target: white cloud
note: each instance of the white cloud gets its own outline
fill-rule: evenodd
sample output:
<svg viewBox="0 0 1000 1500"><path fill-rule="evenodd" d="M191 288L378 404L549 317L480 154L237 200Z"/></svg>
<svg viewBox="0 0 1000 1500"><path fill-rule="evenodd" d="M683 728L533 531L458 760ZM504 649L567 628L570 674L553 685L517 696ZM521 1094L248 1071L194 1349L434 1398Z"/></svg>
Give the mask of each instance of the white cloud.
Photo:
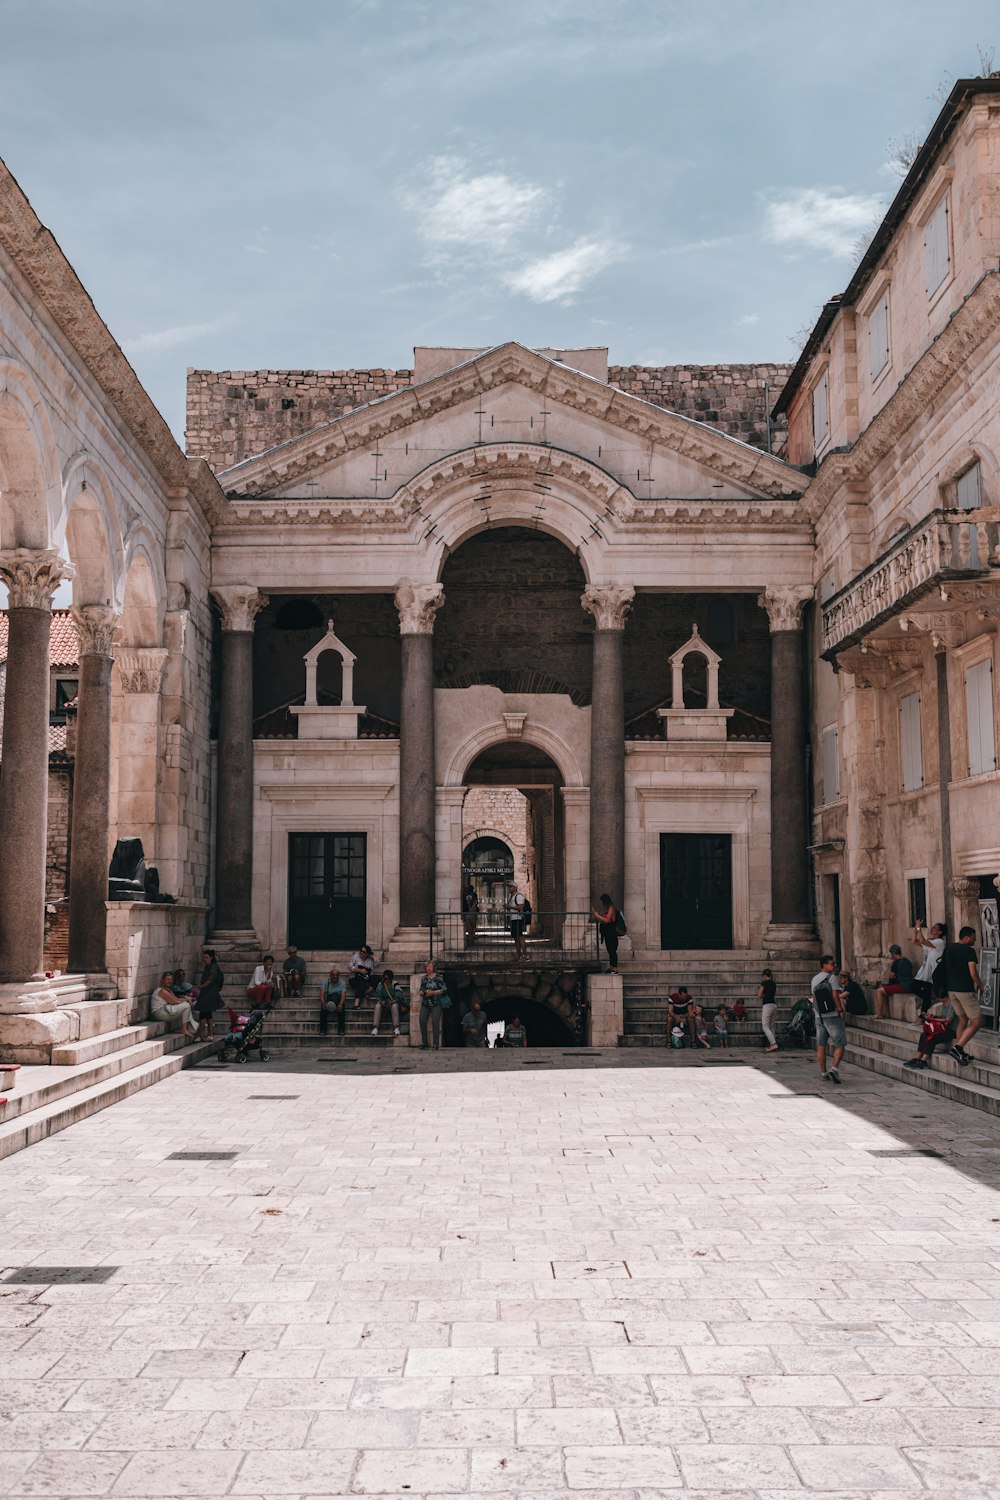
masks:
<svg viewBox="0 0 1000 1500"><path fill-rule="evenodd" d="M143 334L122 343L122 350L128 354L159 353L181 344L191 342L205 335L215 332L220 325L216 322L176 326Z"/></svg>
<svg viewBox="0 0 1000 1500"><path fill-rule="evenodd" d="M756 313L749 313L741 315L734 320L733 326L737 328L750 327L756 325L760 320L760 315Z"/></svg>
<svg viewBox="0 0 1000 1500"><path fill-rule="evenodd" d="M877 196L809 188L789 193L768 203L766 209L765 238L777 245L818 250L836 258L850 258L854 253L857 241L870 227L873 219L884 210L883 200Z"/></svg>
<svg viewBox="0 0 1000 1500"><path fill-rule="evenodd" d="M506 273L503 278L507 287L537 303L569 303L595 275L625 255L625 247L610 239L590 239L582 238L567 248L529 261L520 268Z"/></svg>
<svg viewBox="0 0 1000 1500"><path fill-rule="evenodd" d="M431 178L428 191L406 194L407 205L417 214L419 232L430 250L433 259L446 260L469 251L501 252L508 249L518 237L537 223L547 202L546 190L537 184L519 181L501 172L492 172L470 175L463 160L453 157L438 157L431 164Z"/></svg>

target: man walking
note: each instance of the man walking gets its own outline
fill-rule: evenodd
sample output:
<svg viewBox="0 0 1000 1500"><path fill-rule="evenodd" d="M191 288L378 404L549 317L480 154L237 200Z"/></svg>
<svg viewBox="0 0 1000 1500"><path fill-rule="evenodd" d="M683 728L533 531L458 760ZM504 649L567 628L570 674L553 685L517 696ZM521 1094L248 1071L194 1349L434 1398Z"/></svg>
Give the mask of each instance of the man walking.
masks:
<svg viewBox="0 0 1000 1500"><path fill-rule="evenodd" d="M507 906L509 929L515 945L516 956L520 959L526 959L527 955L525 936L525 914L526 899L524 895L518 891L517 885L512 883L510 887L507 902Z"/></svg>
<svg viewBox="0 0 1000 1500"><path fill-rule="evenodd" d="M950 1050L950 1055L964 1067L972 1061L965 1048L982 1025L982 1010L979 996L983 988L977 965L977 956L974 946L975 930L967 925L960 930L958 941L947 945L944 952L945 975L949 999L958 1022L958 1029L955 1043Z"/></svg>
<svg viewBox="0 0 1000 1500"><path fill-rule="evenodd" d="M815 1014L817 1059L821 1075L827 1081L840 1086L839 1068L846 1043L845 1001L836 979L837 962L831 954L821 957L821 968L811 981L811 998ZM833 1048L833 1065L828 1068L826 1055L828 1042Z"/></svg>

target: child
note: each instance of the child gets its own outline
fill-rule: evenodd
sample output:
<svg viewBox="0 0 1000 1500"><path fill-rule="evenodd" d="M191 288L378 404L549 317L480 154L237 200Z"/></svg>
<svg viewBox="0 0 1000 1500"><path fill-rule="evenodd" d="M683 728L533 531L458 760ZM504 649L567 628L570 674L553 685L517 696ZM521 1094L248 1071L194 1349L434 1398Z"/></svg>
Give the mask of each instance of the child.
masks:
<svg viewBox="0 0 1000 1500"><path fill-rule="evenodd" d="M696 1006L694 1012L694 1019L697 1038L699 1046L709 1049L711 1044L709 1038L707 1021L700 1006Z"/></svg>
<svg viewBox="0 0 1000 1500"><path fill-rule="evenodd" d="M675 1025L670 1032L670 1043L672 1048L678 1050L686 1048L687 1044L687 1040L683 1028L679 1025Z"/></svg>
<svg viewBox="0 0 1000 1500"><path fill-rule="evenodd" d="M720 1048L727 1049L729 1045L728 1032L728 1008L723 1004L718 1007L714 1020L714 1029Z"/></svg>
<svg viewBox="0 0 1000 1500"><path fill-rule="evenodd" d="M746 1018L746 1008L743 1000L737 1000L732 1007L732 1018L738 1022L743 1022Z"/></svg>

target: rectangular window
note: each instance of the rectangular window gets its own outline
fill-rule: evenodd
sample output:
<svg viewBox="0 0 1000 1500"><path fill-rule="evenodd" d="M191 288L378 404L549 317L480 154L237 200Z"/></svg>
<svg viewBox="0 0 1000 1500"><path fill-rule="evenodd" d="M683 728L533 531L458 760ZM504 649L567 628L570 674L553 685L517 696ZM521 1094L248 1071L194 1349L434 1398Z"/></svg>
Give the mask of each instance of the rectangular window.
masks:
<svg viewBox="0 0 1000 1500"><path fill-rule="evenodd" d="M992 673L992 661L986 660L968 668L965 674L966 701L969 749L969 775L973 776L996 770L996 751Z"/></svg>
<svg viewBox="0 0 1000 1500"><path fill-rule="evenodd" d="M818 451L829 435L829 388L828 375L824 373L814 390L812 398L814 439L814 449Z"/></svg>
<svg viewBox="0 0 1000 1500"><path fill-rule="evenodd" d="M918 921L926 926L927 918L926 878L913 878L908 880L909 920L910 926L914 927Z"/></svg>
<svg viewBox="0 0 1000 1500"><path fill-rule="evenodd" d="M922 788L923 781L920 704L920 693L912 693L901 698L899 708L902 785L904 792Z"/></svg>
<svg viewBox="0 0 1000 1500"><path fill-rule="evenodd" d="M889 294L887 289L869 316L868 325L870 352L870 368L873 381L885 369L889 362Z"/></svg>
<svg viewBox="0 0 1000 1500"><path fill-rule="evenodd" d="M950 248L948 196L946 193L925 226L925 247L927 286L927 295L931 296L941 285L949 274L950 266Z"/></svg>
<svg viewBox="0 0 1000 1500"><path fill-rule="evenodd" d="M981 466L977 461L959 477L956 487L956 498L957 508L964 510L975 510L980 508L982 503L981 472Z"/></svg>
<svg viewBox="0 0 1000 1500"><path fill-rule="evenodd" d="M822 741L823 767L823 802L828 805L839 799L839 765L838 730L834 725L823 730Z"/></svg>

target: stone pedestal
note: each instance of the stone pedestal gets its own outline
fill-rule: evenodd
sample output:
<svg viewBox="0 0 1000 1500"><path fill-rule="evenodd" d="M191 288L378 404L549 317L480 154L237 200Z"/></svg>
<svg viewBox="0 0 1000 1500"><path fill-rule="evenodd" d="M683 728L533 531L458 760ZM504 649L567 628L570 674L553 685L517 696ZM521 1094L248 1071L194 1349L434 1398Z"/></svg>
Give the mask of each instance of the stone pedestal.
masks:
<svg viewBox="0 0 1000 1500"><path fill-rule="evenodd" d="M634 598L634 587L613 584L587 587L581 599L582 607L594 616L596 624L593 646L591 728L590 891L594 903L605 892L618 904L623 900L624 888L625 779L623 645L626 618Z"/></svg>
<svg viewBox="0 0 1000 1500"><path fill-rule="evenodd" d="M267 602L267 596L248 586L214 588L212 592L222 611L221 678L218 748L215 929L217 947L225 939L235 943L256 944L252 921L253 698L252 668L254 619Z"/></svg>
<svg viewBox="0 0 1000 1500"><path fill-rule="evenodd" d="M433 617L445 600L441 585L416 585L404 580L398 586L394 600L400 617L401 646L400 809L400 929L425 928L435 907L435 765L433 651Z"/></svg>
<svg viewBox="0 0 1000 1500"><path fill-rule="evenodd" d="M595 1047L616 1047L623 1032L623 982L621 974L597 973L587 975L586 985L589 1010L588 1045Z"/></svg>
<svg viewBox="0 0 1000 1500"><path fill-rule="evenodd" d="M768 589L757 600L768 614L771 636L771 923L764 938L767 947L781 946L783 938L806 943L815 938L811 914L805 702L805 668L802 611L813 590L804 586Z"/></svg>
<svg viewBox="0 0 1000 1500"><path fill-rule="evenodd" d="M74 771L69 898L68 970L75 973L102 972L106 969L106 926L109 850L112 649L120 615L108 606L90 605L72 610L80 644L80 666Z"/></svg>

